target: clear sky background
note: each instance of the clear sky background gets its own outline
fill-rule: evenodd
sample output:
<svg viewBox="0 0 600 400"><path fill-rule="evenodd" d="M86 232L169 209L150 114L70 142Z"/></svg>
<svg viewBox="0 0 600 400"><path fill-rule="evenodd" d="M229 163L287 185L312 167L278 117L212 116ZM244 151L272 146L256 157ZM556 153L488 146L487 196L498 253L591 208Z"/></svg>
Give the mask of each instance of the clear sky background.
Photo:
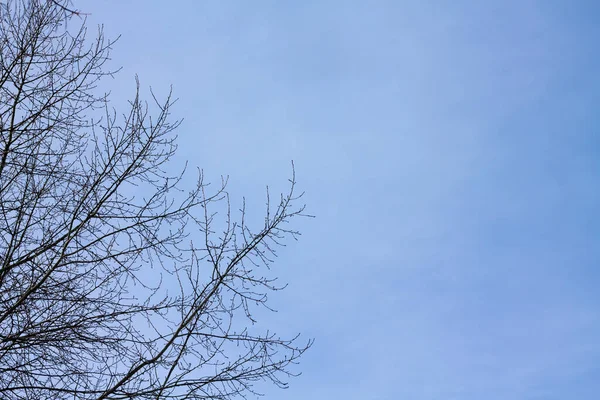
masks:
<svg viewBox="0 0 600 400"><path fill-rule="evenodd" d="M117 106L132 95L136 72L144 85L164 94L171 84L179 101L173 113L186 119L180 129L180 160L202 167L213 181L228 174L233 198L247 196L258 218L262 215L265 184L284 189L292 158L310 211L317 219L296 221L304 236L284 249L275 270L290 286L272 299L279 313L266 317L267 324L282 334L302 333L317 340L298 368L304 373L284 392L266 387L267 399L421 400L596 399L600 396L600 81L599 77L600 3L592 1L514 0L492 1L346 1L80 0L75 6L86 13L91 26L104 22L107 37L123 34L113 53L113 65L124 68L111 84Z"/></svg>

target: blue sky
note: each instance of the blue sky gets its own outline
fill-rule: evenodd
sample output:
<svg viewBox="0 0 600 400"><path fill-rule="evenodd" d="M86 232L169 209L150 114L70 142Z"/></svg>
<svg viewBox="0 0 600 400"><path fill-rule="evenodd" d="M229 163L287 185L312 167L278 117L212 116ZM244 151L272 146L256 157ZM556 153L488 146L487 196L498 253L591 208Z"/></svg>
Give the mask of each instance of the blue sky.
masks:
<svg viewBox="0 0 600 400"><path fill-rule="evenodd" d="M300 332L317 340L298 368L304 373L284 392L266 388L267 399L500 399L597 399L600 392L600 245L600 144L599 123L600 89L598 48L600 4L590 1L253 1L176 1L108 0L76 2L91 24L104 23L108 37L122 36L113 53L113 65L124 68L111 84L117 106L132 93L136 72L144 85L164 94L172 83L178 101L174 115L186 119L180 129L180 160L202 167L213 181L228 173L233 197L246 195L260 217L266 184L283 189L292 158L313 219L296 222L304 237L281 252L276 272L291 285L272 299L279 313L267 317L268 324L283 334Z"/></svg>

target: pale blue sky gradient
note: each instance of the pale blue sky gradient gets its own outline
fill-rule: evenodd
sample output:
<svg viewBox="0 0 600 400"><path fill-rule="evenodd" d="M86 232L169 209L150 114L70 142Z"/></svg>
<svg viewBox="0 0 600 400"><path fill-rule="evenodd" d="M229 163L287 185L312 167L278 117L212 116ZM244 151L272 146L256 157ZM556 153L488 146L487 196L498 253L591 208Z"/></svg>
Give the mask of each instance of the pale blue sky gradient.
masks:
<svg viewBox="0 0 600 400"><path fill-rule="evenodd" d="M164 94L171 83L179 102L173 112L186 119L180 129L181 159L203 168L212 181L229 174L232 196L246 195L260 218L266 183L283 189L294 159L299 183L314 219L298 221L304 236L283 251L276 272L291 286L272 300L279 313L268 316L268 324L283 334L301 332L317 341L300 365L303 374L284 392L266 388L267 399L421 400L598 399L600 395L600 91L598 43L600 36L600 3L589 1L229 1L176 1L109 0L76 2L91 24L104 23L108 37L122 36L113 53L114 65L124 69L111 84L117 105L133 93L136 72L144 85Z"/></svg>

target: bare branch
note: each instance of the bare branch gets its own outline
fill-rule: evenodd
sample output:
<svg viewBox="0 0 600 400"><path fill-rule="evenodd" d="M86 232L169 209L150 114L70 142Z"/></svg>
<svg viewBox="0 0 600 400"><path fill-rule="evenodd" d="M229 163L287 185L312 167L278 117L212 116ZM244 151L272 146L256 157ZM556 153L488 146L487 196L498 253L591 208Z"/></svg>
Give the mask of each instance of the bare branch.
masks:
<svg viewBox="0 0 600 400"><path fill-rule="evenodd" d="M271 310L267 295L284 287L277 285L270 269L278 246L300 234L286 223L305 214L296 191L294 165L288 193L281 195L278 205L269 191L264 223L255 229L249 226L245 200L237 214L227 191L227 178L214 188L205 182L201 170L193 187L182 187L186 170L173 174L169 165L177 150L175 131L181 122L171 118L172 94L160 102L151 92L151 103L144 102L137 80L128 109L121 113L111 108L108 95L98 93L98 81L114 72L104 70L113 42L105 39L101 29L94 40L86 40L85 20L77 30L66 26L72 15L80 15L67 0L9 0L0 4L0 247L0 398L108 399L230 399L256 393L254 383L265 380L285 388L293 366L313 342L281 338L259 324L256 311L259 306Z"/></svg>

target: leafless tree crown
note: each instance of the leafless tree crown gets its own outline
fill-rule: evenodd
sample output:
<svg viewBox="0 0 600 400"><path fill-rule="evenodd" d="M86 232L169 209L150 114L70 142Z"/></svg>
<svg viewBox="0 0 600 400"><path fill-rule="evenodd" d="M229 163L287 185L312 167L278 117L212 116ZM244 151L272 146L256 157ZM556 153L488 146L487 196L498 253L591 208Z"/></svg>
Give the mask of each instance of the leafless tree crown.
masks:
<svg viewBox="0 0 600 400"><path fill-rule="evenodd" d="M290 368L312 343L282 338L253 324L256 307L267 307L267 294L279 288L268 271L277 247L287 238L296 238L298 232L286 227L291 218L303 215L292 174L289 192L273 202L268 199L264 225L252 230L247 224L246 209L231 210L224 182L212 190L200 174L193 188L181 189L183 172L174 176L166 165L176 152L174 131L180 123L170 119L171 97L161 102L152 95L152 113L137 90L125 114L110 109L107 95L98 95L97 84L108 73L105 66L112 44L100 29L94 40L86 40L85 22L70 2L62 0L4 0L0 7L0 399L231 399L255 393L253 384L264 379L285 388Z"/></svg>

